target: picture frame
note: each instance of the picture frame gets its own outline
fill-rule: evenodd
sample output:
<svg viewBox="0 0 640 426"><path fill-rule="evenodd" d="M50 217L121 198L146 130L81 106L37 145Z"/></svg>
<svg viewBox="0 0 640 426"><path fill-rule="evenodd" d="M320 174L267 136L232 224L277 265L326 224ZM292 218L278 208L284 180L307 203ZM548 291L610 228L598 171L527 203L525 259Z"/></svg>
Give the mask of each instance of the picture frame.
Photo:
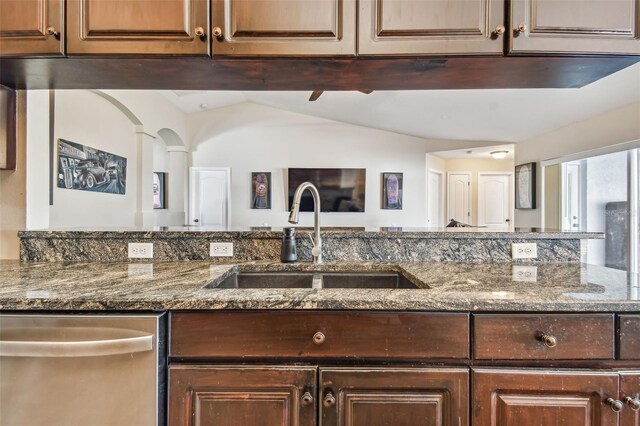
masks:
<svg viewBox="0 0 640 426"><path fill-rule="evenodd" d="M251 183L251 209L271 209L271 182L272 184L271 176L271 172L252 172Z"/></svg>
<svg viewBox="0 0 640 426"><path fill-rule="evenodd" d="M382 175L382 209L401 210L403 205L403 172L384 172Z"/></svg>
<svg viewBox="0 0 640 426"><path fill-rule="evenodd" d="M163 172L153 172L153 209L167 209L166 191L166 187L167 173Z"/></svg>
<svg viewBox="0 0 640 426"><path fill-rule="evenodd" d="M531 162L515 166L515 209L528 210L536 209L536 162Z"/></svg>

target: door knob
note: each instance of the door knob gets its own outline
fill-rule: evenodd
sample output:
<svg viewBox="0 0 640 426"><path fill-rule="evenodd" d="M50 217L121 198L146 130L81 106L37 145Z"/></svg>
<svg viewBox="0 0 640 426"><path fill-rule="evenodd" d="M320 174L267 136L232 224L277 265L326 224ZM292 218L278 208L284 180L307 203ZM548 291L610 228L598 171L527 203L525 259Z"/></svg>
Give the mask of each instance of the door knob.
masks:
<svg viewBox="0 0 640 426"><path fill-rule="evenodd" d="M515 31L517 33L524 33L526 31L527 27L528 26L524 23L520 23Z"/></svg>
<svg viewBox="0 0 640 426"><path fill-rule="evenodd" d="M332 393L333 392L328 392L325 396L323 400L323 404L326 408L334 406L336 402L336 400Z"/></svg>
<svg viewBox="0 0 640 426"><path fill-rule="evenodd" d="M624 407L621 401L614 399L610 397L605 400L605 402L611 409L613 411L617 413L621 411Z"/></svg>
<svg viewBox="0 0 640 426"><path fill-rule="evenodd" d="M193 221L196 223L200 222L199 221L199 219L194 219Z"/></svg>
<svg viewBox="0 0 640 426"><path fill-rule="evenodd" d="M58 38L59 34L59 32L54 28L56 27L48 27L46 30L46 32L47 34L55 37Z"/></svg>
<svg viewBox="0 0 640 426"><path fill-rule="evenodd" d="M203 28L201 27L196 27L195 30L195 35L201 39L205 39L206 38L206 34Z"/></svg>
<svg viewBox="0 0 640 426"><path fill-rule="evenodd" d="M544 343L546 347L552 348L556 346L557 344L557 338L554 336L550 334L543 333L538 336L538 340L539 340Z"/></svg>
<svg viewBox="0 0 640 426"><path fill-rule="evenodd" d="M630 396L626 396L624 399L624 403L625 401L633 411L637 411L640 410L640 399L638 398L631 398Z"/></svg>
<svg viewBox="0 0 640 426"><path fill-rule="evenodd" d="M224 39L223 38L223 33L221 28L219 27L214 27L212 31L213 36L217 39L220 40Z"/></svg>
<svg viewBox="0 0 640 426"><path fill-rule="evenodd" d="M317 331L313 336L313 342L317 345L321 345L325 342L326 338L326 337L323 332Z"/></svg>
<svg viewBox="0 0 640 426"><path fill-rule="evenodd" d="M505 33L505 29L506 30L504 25L497 25L493 33L496 35L502 35Z"/></svg>
<svg viewBox="0 0 640 426"><path fill-rule="evenodd" d="M308 405L312 403L313 401L313 397L311 393L309 392L305 392L302 396L301 401L302 399L302 405Z"/></svg>

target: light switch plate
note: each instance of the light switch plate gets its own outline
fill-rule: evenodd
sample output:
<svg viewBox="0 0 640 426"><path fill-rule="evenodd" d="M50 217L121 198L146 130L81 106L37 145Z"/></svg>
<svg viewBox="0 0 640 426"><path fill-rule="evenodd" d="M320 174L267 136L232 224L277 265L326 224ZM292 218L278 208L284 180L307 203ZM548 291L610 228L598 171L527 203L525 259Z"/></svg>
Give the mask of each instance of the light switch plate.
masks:
<svg viewBox="0 0 640 426"><path fill-rule="evenodd" d="M219 242L217 243L210 243L210 257L233 257L233 243L225 242L223 243Z"/></svg>
<svg viewBox="0 0 640 426"><path fill-rule="evenodd" d="M517 282L537 282L537 266L523 265L513 265L512 270L512 281Z"/></svg>
<svg viewBox="0 0 640 426"><path fill-rule="evenodd" d="M512 259L533 259L537 258L537 243L512 243Z"/></svg>
<svg viewBox="0 0 640 426"><path fill-rule="evenodd" d="M128 258L153 258L153 243L128 243Z"/></svg>

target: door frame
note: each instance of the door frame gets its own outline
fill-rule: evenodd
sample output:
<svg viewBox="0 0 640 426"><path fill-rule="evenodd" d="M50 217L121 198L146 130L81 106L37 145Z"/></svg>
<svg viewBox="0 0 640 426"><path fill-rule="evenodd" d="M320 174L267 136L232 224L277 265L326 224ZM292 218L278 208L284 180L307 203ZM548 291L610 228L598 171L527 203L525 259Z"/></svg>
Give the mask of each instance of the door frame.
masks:
<svg viewBox="0 0 640 426"><path fill-rule="evenodd" d="M226 187L227 197L226 220L225 227L229 228L231 213L231 167L189 167L189 211L188 226L194 226L192 222L193 212L195 211L194 204L194 185L196 172L205 171L224 171L227 175L227 189ZM202 226L201 224L195 226Z"/></svg>
<svg viewBox="0 0 640 426"><path fill-rule="evenodd" d="M455 171L453 172L447 172L446 181L446 210L447 216L445 220L448 224L451 219L450 208L450 199L449 195L450 189L450 175L467 175L469 178L468 205L469 207L468 223L469 225L473 225L472 220L473 215L472 196L472 181L473 173L468 171Z"/></svg>
<svg viewBox="0 0 640 426"><path fill-rule="evenodd" d="M439 169L433 168L427 168L425 187L426 189L426 222L427 228L429 225L429 209L430 205L429 190L429 177L432 172L440 175L442 180L441 185L440 204L441 202L441 212L442 223L438 224L438 227L443 227L447 225L443 223L446 219L446 212L447 208L446 203L446 196L447 184L445 181L445 172Z"/></svg>
<svg viewBox="0 0 640 426"><path fill-rule="evenodd" d="M514 174L513 172L499 171L494 172L488 171L483 172L478 172L477 181L477 216L476 218L477 226L487 226L480 223L480 178L483 176L509 176L509 187L508 191L509 197L509 223L508 227L510 228L514 226L515 204L515 189Z"/></svg>

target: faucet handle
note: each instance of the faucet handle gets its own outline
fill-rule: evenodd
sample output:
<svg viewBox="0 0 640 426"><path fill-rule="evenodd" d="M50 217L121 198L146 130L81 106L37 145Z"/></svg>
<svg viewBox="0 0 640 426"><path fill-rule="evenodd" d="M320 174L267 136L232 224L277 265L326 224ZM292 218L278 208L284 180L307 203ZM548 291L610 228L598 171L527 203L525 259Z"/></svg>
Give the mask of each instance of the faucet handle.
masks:
<svg viewBox="0 0 640 426"><path fill-rule="evenodd" d="M316 257L321 255L321 247L317 246L312 233L309 233L307 234L312 244L312 251L311 249L312 256L316 256Z"/></svg>

